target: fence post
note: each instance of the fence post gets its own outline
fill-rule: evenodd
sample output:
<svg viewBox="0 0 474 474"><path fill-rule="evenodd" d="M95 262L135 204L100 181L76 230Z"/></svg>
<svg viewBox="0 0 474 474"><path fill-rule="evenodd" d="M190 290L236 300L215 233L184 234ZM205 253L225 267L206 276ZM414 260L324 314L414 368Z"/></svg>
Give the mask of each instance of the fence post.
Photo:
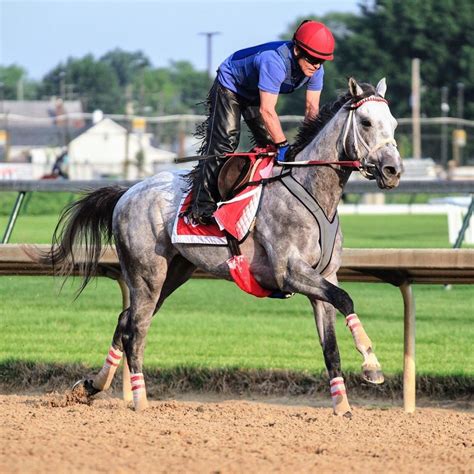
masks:
<svg viewBox="0 0 474 474"><path fill-rule="evenodd" d="M416 406L416 377L415 354L415 304L411 284L406 281L399 287L402 294L404 303L404 360L403 383L403 399L404 411L408 413L414 413Z"/></svg>
<svg viewBox="0 0 474 474"><path fill-rule="evenodd" d="M19 191L17 198L10 216L9 221L2 240L2 244L6 244L8 243L18 216L26 193L25 191Z"/></svg>

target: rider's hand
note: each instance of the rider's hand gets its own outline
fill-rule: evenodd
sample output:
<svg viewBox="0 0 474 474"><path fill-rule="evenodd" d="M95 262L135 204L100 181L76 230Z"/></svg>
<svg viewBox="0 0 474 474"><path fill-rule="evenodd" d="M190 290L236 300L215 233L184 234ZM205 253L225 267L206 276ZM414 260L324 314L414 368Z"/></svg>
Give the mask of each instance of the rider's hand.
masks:
<svg viewBox="0 0 474 474"><path fill-rule="evenodd" d="M277 161L282 162L286 161L285 160L285 156L289 149L289 144L287 140L284 141L279 143L276 143L275 145L277 149Z"/></svg>

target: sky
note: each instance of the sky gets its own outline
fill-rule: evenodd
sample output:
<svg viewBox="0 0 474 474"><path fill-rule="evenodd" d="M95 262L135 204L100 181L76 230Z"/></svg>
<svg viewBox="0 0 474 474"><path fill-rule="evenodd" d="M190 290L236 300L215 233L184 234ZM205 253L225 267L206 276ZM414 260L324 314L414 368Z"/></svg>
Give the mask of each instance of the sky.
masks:
<svg viewBox="0 0 474 474"><path fill-rule="evenodd" d="M199 70L207 70L207 55L206 38L201 32L220 32L212 38L212 70L216 69L220 62L236 50L277 39L296 18L313 14L322 15L331 11L358 13L358 0L289 1L285 0L236 1L226 0L189 0L185 1L149 0L144 1L116 0L68 0L42 1L0 0L0 66L16 64L26 69L30 78L39 79L61 62L70 57L78 58L91 53L97 58L116 47L130 52L140 50L146 54L154 67L168 66L171 60L188 60Z"/></svg>

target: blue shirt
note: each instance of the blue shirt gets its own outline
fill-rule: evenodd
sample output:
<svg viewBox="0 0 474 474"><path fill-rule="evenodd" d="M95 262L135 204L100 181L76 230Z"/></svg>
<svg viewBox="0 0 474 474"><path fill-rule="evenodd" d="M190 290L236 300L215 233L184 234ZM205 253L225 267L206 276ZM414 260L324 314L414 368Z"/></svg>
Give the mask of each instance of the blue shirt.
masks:
<svg viewBox="0 0 474 474"><path fill-rule="evenodd" d="M217 77L219 82L225 87L238 94L250 99L258 98L260 90L274 94L285 94L290 93L306 84L308 89L314 91L321 91L323 86L324 69L322 65L310 78L306 77L300 68L294 55L292 41L276 41L237 51L226 59L219 67Z"/></svg>

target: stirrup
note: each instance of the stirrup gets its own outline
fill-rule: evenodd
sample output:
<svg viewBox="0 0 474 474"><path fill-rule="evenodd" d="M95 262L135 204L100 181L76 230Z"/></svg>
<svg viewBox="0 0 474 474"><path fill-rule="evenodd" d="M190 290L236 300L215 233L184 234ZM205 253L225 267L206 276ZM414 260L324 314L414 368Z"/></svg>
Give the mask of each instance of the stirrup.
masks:
<svg viewBox="0 0 474 474"><path fill-rule="evenodd" d="M200 214L196 214L196 212L191 209L188 209L180 213L179 217L182 218L186 218L194 225L209 225L215 223L215 218L211 215Z"/></svg>
<svg viewBox="0 0 474 474"><path fill-rule="evenodd" d="M200 225L210 225L216 222L213 216L203 215L201 215L196 217L193 216L192 219L194 221Z"/></svg>

